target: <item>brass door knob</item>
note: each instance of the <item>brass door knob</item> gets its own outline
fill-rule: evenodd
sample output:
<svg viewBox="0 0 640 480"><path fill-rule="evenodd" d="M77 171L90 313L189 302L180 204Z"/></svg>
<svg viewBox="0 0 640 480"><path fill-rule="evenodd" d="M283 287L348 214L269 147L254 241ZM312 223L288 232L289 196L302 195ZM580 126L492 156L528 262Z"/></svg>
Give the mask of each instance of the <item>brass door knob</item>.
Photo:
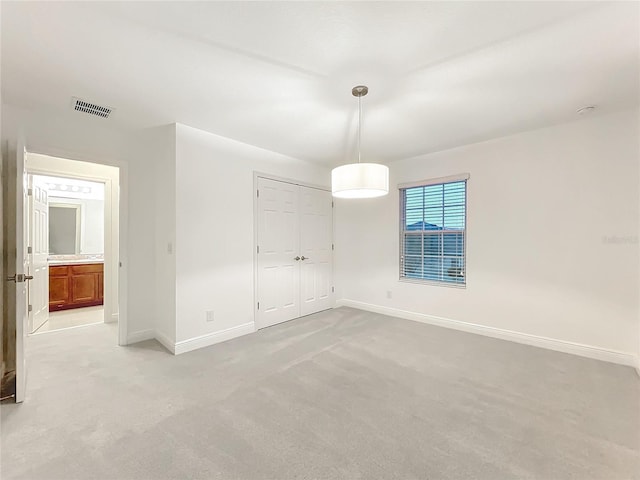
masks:
<svg viewBox="0 0 640 480"><path fill-rule="evenodd" d="M298 256L297 255L294 259L294 260L299 261L301 258Z"/></svg>

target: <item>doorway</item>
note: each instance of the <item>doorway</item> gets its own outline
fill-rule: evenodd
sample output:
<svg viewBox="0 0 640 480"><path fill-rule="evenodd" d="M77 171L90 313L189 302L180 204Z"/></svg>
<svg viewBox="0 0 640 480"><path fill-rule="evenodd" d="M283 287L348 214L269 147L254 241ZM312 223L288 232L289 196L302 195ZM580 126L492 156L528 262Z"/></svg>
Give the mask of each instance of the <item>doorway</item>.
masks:
<svg viewBox="0 0 640 480"><path fill-rule="evenodd" d="M42 334L57 330L104 323L117 323L119 318L118 284L119 168L28 153L25 160L28 179L28 208L25 208L28 244L27 249L29 274L33 277L28 286L28 301L27 334Z"/></svg>
<svg viewBox="0 0 640 480"><path fill-rule="evenodd" d="M14 399L18 403L24 401L26 391L27 365L25 349L28 344L29 316L33 311L33 304L30 309L28 286L34 277L32 267L34 250L29 235L29 185L29 174L56 176L104 183L104 303L103 325L115 337L117 332L117 345L127 345L126 310L126 295L119 296L120 278L122 274L122 285L126 287L126 269L120 274L120 253L126 260L126 244L120 249L120 167L109 166L102 164L71 160L42 154L27 153L22 136L16 142L8 142L2 148L2 213L4 229L3 242L4 253L2 268L6 280L3 284L3 331L2 396ZM126 185L123 201L123 238L126 233ZM45 259L49 254L44 247L39 252ZM48 210L41 208L39 212L48 214ZM122 174L126 180L126 169ZM40 203L45 199L40 195ZM31 299L37 294L33 291ZM123 310L119 311L121 301Z"/></svg>
<svg viewBox="0 0 640 480"><path fill-rule="evenodd" d="M331 308L334 302L333 271L333 205L331 192L319 188L258 176L256 180L256 296L256 328L263 328Z"/></svg>
<svg viewBox="0 0 640 480"><path fill-rule="evenodd" d="M28 295L29 310L27 334L35 334L104 322L104 277L105 183L60 176L47 176L28 173L28 203L29 273L34 278L29 282Z"/></svg>

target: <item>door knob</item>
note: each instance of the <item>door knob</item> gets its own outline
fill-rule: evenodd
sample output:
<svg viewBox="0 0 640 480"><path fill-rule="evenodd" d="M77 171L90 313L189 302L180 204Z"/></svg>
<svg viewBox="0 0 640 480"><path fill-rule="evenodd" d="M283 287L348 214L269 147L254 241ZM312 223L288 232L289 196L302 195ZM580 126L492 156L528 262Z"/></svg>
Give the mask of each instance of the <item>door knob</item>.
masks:
<svg viewBox="0 0 640 480"><path fill-rule="evenodd" d="M308 257L302 256L301 259L303 261L307 259L308 259Z"/></svg>
<svg viewBox="0 0 640 480"><path fill-rule="evenodd" d="M32 280L34 277L30 275L20 274L14 274L16 275L6 277L7 282L8 281L12 281L16 283L21 283L27 280Z"/></svg>
<svg viewBox="0 0 640 480"><path fill-rule="evenodd" d="M294 259L294 260L299 261L301 259L300 256L296 256Z"/></svg>

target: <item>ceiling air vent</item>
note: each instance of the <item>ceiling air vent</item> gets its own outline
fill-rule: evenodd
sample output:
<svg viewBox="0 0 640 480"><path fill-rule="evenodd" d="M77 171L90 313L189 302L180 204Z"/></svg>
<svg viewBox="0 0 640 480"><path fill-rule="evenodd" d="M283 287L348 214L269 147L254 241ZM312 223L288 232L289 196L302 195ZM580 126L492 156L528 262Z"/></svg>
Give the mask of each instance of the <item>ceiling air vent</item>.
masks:
<svg viewBox="0 0 640 480"><path fill-rule="evenodd" d="M78 98L76 97L72 97L72 106L75 111L83 112L92 115L104 118L108 118L113 110L112 108L98 105Z"/></svg>

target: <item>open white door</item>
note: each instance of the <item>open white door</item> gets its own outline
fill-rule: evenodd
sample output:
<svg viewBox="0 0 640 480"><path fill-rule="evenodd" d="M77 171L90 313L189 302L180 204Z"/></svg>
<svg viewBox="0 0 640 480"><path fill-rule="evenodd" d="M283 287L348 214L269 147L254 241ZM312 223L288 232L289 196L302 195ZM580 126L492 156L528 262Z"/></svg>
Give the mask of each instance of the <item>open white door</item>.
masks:
<svg viewBox="0 0 640 480"><path fill-rule="evenodd" d="M29 246L27 250L29 262L29 275L34 277L28 284L28 333L33 333L47 321L49 313L49 275L48 266L49 244L49 214L48 185L40 176L28 175L29 189L28 201L29 207Z"/></svg>
<svg viewBox="0 0 640 480"><path fill-rule="evenodd" d="M16 149L16 156L15 169L8 168L9 182L15 181L16 191L15 199L16 203L15 218L8 217L8 233L15 229L15 272L6 272L10 275L6 280L15 282L16 360L16 402L24 402L26 387L26 373L25 342L27 323L27 286L26 282L32 278L26 274L28 267L28 263L26 243L28 227L27 217L25 213L25 206L27 202L27 177L25 167L26 150L23 143L19 142ZM15 179L11 178L15 174Z"/></svg>

